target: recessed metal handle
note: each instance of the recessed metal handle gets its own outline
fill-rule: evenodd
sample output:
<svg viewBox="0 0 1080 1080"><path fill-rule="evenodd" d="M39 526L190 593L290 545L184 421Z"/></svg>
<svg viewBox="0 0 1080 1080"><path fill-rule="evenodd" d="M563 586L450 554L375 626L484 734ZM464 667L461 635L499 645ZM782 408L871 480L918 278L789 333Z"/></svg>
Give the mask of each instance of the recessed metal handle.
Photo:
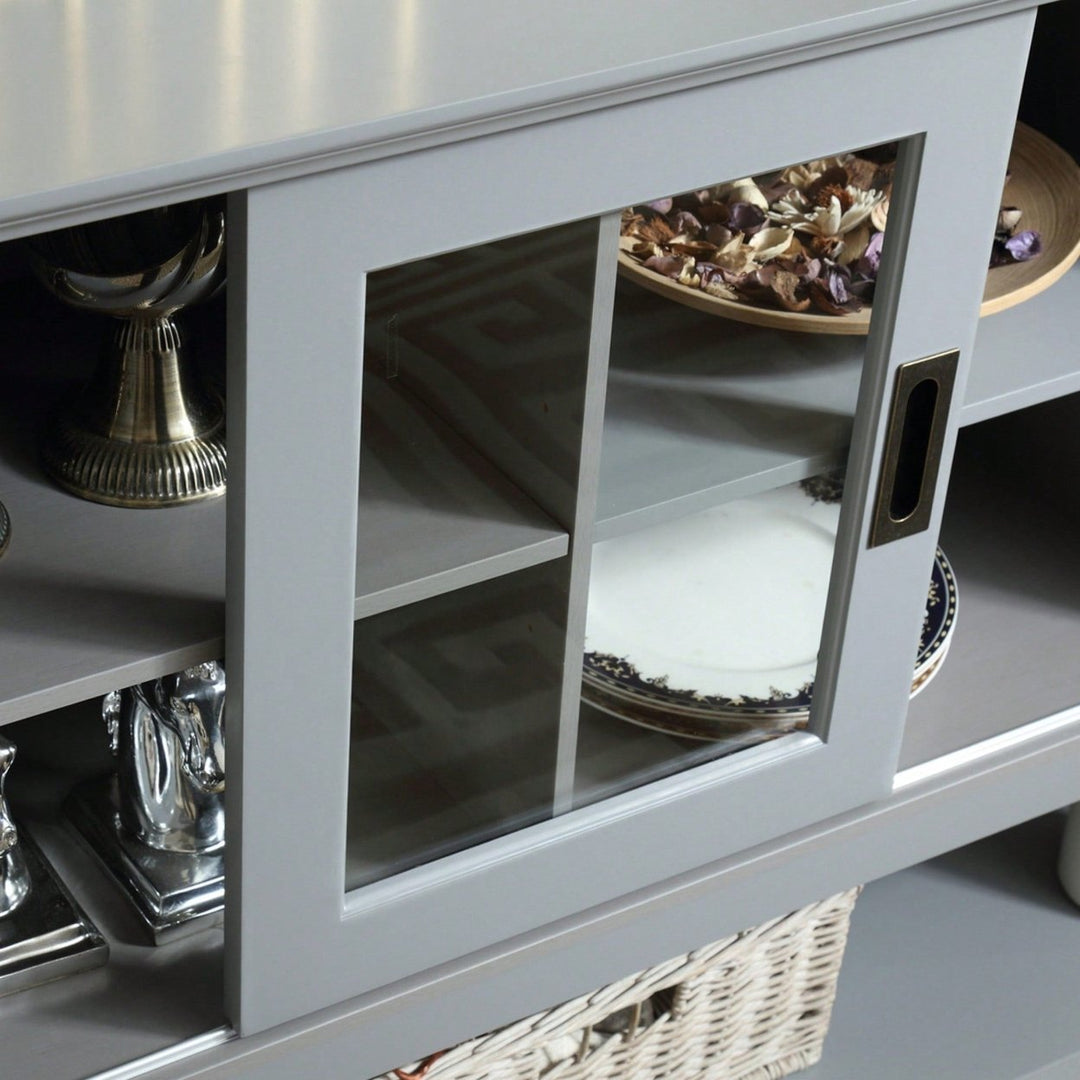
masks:
<svg viewBox="0 0 1080 1080"><path fill-rule="evenodd" d="M922 531L928 527L959 355L957 349L902 364L897 371L883 462L869 545L873 547Z"/></svg>

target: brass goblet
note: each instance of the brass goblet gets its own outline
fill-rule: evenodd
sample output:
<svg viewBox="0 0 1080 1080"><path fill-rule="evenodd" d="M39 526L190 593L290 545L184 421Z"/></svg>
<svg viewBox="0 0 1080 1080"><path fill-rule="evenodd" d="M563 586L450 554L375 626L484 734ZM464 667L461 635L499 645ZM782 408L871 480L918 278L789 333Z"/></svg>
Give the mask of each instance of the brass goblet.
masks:
<svg viewBox="0 0 1080 1080"><path fill-rule="evenodd" d="M43 234L26 241L32 268L48 289L73 307L114 316L119 322L103 347L97 368L88 385L64 407L42 445L44 468L60 485L85 498L110 505L145 507L185 503L222 494L227 483L223 403L201 385L186 361L174 315L184 307L211 296L225 280L225 214L220 200L198 200Z"/></svg>

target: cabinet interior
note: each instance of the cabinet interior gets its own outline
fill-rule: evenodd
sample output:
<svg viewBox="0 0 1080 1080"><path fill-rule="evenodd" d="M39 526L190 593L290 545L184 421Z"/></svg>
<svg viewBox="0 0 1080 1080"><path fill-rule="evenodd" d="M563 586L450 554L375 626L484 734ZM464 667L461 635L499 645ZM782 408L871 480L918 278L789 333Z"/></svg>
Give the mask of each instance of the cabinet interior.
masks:
<svg viewBox="0 0 1080 1080"><path fill-rule="evenodd" d="M354 678L345 886L351 889L716 758L732 748L644 730L577 702L591 544L820 474L846 461L865 352L864 338L785 332L718 320L620 281L597 314L596 283L602 220L594 219L371 272L365 285L365 355L355 583ZM41 478L35 448L39 429L92 362L95 321L55 303L23 272L15 244L0 246L0 309L5 355L0 371L0 495L13 514L15 540L0 565L0 721L21 755L8 790L13 804L112 945L109 967L0 1000L0 1019L14 1077L43 1045L58 1080L103 1070L223 1026L223 933L214 927L155 950L147 946L120 896L59 818L64 792L78 780L111 767L100 719L100 695L224 653L225 499L162 513L114 510L72 498ZM1080 314L1080 267L1046 293L980 324L940 534L961 592L956 635L940 674L910 703L899 766L910 769L1080 704L1080 577L1074 556L1080 464L1080 379L1075 356ZM224 385L225 309L220 297L187 313L184 322L209 376ZM603 396L603 430L588 429L587 402ZM596 326L611 315L610 347L596 348ZM888 922L889 901L861 916ZM604 391L590 381L606 362Z"/></svg>
<svg viewBox="0 0 1080 1080"><path fill-rule="evenodd" d="M961 431L944 514L940 541L953 563L960 591L955 639L940 674L910 706L900 768L917 765L1074 707L1080 700L1080 674L1074 661L1080 642L1076 613L1080 606L1080 577L1074 556L1078 511L1072 492L1076 484L1080 449L1076 436L1080 395L1073 394L968 426Z"/></svg>

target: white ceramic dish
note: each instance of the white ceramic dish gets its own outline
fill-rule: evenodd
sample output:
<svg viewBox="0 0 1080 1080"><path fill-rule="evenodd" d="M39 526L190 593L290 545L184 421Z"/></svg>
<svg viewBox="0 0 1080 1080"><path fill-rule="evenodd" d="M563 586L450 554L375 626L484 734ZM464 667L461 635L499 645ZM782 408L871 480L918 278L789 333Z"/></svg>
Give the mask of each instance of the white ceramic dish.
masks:
<svg viewBox="0 0 1080 1080"><path fill-rule="evenodd" d="M767 738L804 726L808 718L838 522L840 483L815 477L598 544L594 547L583 675L583 699L605 711L642 725L697 738L726 738L752 730ZM941 665L955 625L957 594L951 567L939 550L933 569L925 620L913 675L913 693L923 688Z"/></svg>

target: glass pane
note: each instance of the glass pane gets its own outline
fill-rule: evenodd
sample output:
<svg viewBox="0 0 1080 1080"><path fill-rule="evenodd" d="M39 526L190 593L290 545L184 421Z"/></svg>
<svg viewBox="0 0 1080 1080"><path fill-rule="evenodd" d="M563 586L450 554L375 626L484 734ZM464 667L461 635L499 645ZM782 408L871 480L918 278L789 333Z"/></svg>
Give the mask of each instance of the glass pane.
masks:
<svg viewBox="0 0 1080 1080"><path fill-rule="evenodd" d="M584 397L599 224L593 220L490 243L370 274L366 292L364 417L361 455L352 734L350 751L346 886L353 888L548 817L554 812L561 701L564 696L569 573L569 533L576 511Z"/></svg>
<svg viewBox="0 0 1080 1080"><path fill-rule="evenodd" d="M589 597L575 791L578 805L808 726L810 716L855 408L862 375L897 148L892 144L843 154L642 204L624 211L600 475L599 507ZM815 728L824 734L828 718L815 716Z"/></svg>
<svg viewBox="0 0 1080 1080"><path fill-rule="evenodd" d="M565 624L564 559L357 621L354 639L354 675L346 885L350 888L551 816Z"/></svg>

